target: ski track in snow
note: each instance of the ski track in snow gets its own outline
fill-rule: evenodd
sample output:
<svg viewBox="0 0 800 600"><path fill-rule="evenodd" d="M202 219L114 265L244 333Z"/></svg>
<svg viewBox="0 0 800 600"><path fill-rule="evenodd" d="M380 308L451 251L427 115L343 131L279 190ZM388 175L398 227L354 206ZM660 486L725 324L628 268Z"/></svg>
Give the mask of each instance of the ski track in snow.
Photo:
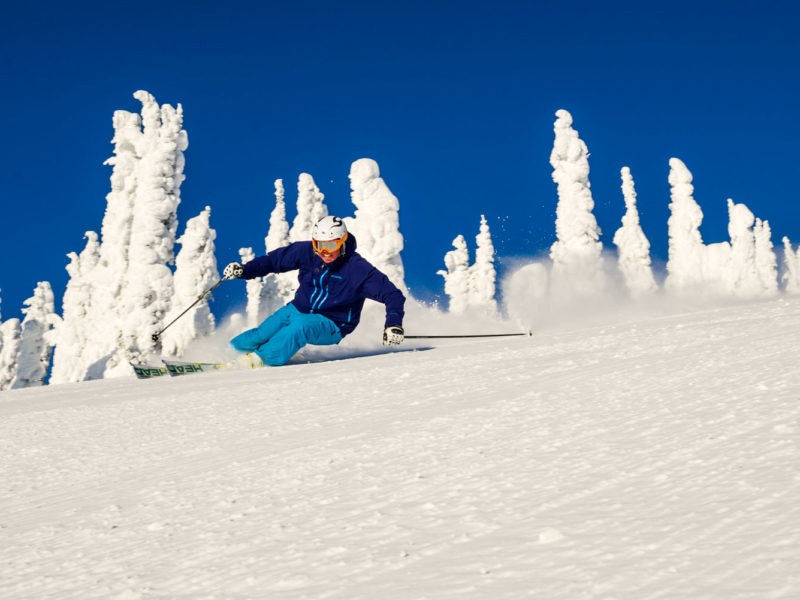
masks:
<svg viewBox="0 0 800 600"><path fill-rule="evenodd" d="M434 349L242 372L227 372L142 382L129 378L15 391L0 394L0 597L12 599L168 598L407 599L438 598L649 599L763 599L800 597L800 365L797 352L800 329L800 299L782 299L502 340L441 341Z"/></svg>

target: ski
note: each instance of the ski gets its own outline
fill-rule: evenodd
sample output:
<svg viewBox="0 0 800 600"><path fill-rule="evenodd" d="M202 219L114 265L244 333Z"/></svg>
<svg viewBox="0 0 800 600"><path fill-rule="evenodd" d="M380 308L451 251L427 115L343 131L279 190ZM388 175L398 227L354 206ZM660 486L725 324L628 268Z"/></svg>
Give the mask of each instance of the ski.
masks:
<svg viewBox="0 0 800 600"><path fill-rule="evenodd" d="M157 366L139 365L133 363L129 363L133 369L137 378L142 379L149 379L157 377L167 376L168 372L167 368L162 366L161 367Z"/></svg>
<svg viewBox="0 0 800 600"><path fill-rule="evenodd" d="M205 373L225 369L252 369L264 366L263 361L256 355L252 353L244 355L240 355L235 361L222 363L223 362L191 362L179 361L168 359L161 359L168 373L172 376L180 376L199 373Z"/></svg>
<svg viewBox="0 0 800 600"><path fill-rule="evenodd" d="M130 363L138 379L149 379L168 375L174 377L200 373L205 373L225 369L252 369L264 366L260 359L256 355L248 354L239 357L238 361L225 363L219 362L191 362L168 359L162 359L163 366L153 366Z"/></svg>
<svg viewBox="0 0 800 600"><path fill-rule="evenodd" d="M184 362L169 360L162 360L165 368L169 375L174 377L199 373L209 372L226 368L225 364L221 363L203 362Z"/></svg>

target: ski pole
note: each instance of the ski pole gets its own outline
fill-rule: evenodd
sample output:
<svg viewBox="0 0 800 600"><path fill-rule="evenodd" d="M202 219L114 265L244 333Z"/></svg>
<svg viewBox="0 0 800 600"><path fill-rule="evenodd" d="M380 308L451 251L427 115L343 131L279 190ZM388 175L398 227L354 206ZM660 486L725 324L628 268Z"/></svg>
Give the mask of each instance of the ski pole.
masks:
<svg viewBox="0 0 800 600"><path fill-rule="evenodd" d="M532 336L531 330L526 332L516 333L481 334L450 335L405 335L403 339L440 339L463 338L475 338L498 337L521 336Z"/></svg>
<svg viewBox="0 0 800 600"><path fill-rule="evenodd" d="M228 279L224 277L210 288L202 293L195 301L167 325L157 333L152 334L151 339L152 337L153 342L158 342L161 334L190 310L201 301L210 295L212 291L216 289L222 283Z"/></svg>

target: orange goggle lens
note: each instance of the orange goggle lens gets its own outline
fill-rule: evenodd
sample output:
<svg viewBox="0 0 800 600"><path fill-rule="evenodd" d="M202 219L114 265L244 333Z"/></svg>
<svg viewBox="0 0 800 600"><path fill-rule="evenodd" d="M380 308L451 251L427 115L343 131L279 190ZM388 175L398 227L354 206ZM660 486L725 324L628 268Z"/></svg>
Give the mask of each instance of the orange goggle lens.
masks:
<svg viewBox="0 0 800 600"><path fill-rule="evenodd" d="M323 252L332 253L341 248L347 236L342 236L344 237L338 239L321 241L322 240L312 240L312 242L314 249L318 254Z"/></svg>

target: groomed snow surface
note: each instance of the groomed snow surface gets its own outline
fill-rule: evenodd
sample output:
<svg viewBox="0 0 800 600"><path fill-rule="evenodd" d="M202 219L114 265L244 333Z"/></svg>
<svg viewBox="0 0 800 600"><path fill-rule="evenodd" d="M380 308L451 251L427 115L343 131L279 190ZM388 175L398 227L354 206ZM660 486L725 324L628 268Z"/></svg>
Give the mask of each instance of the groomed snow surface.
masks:
<svg viewBox="0 0 800 600"><path fill-rule="evenodd" d="M531 338L406 343L404 352L371 352L344 360L148 381L123 378L0 393L0 597L11 599L169 598L502 599L800 599L800 361L800 299L784 298L764 302L669 312L570 327L546 328Z"/></svg>

